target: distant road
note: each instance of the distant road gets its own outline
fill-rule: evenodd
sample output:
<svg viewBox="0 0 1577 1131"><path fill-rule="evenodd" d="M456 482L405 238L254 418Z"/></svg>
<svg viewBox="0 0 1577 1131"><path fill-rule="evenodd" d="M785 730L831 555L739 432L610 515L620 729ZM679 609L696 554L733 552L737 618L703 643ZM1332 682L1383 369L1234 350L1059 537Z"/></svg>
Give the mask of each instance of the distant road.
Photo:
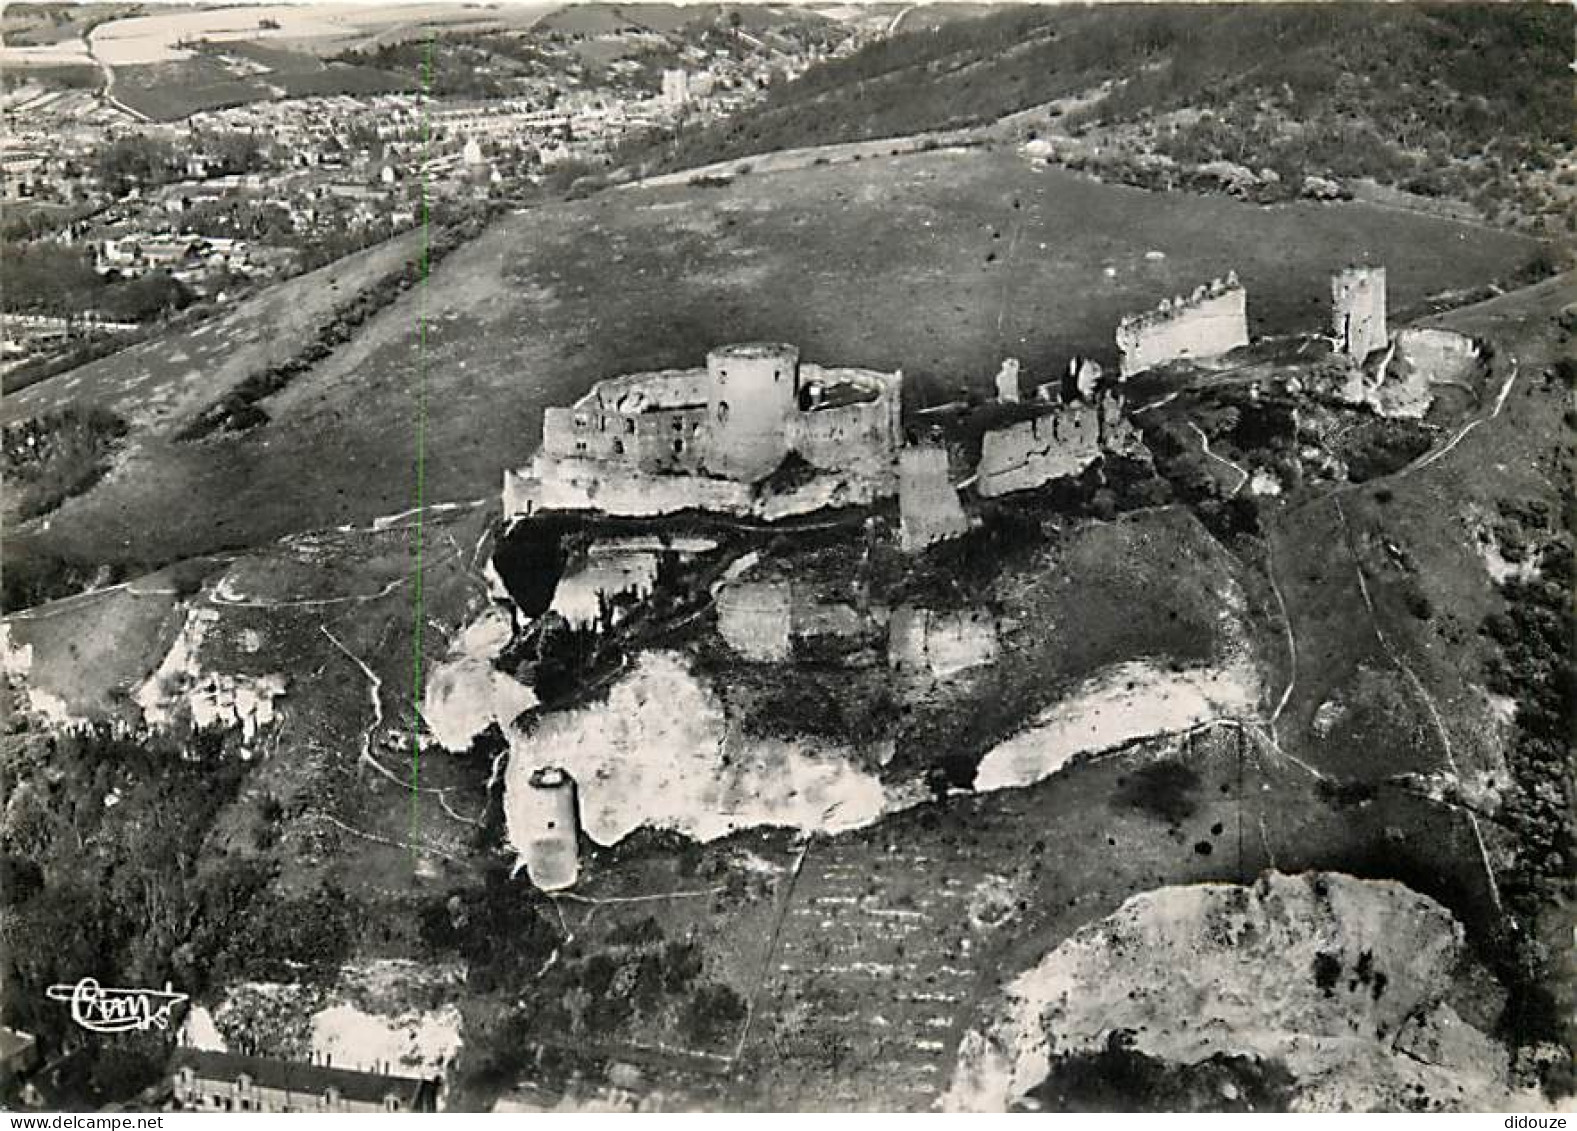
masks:
<svg viewBox="0 0 1577 1131"><path fill-rule="evenodd" d="M140 121L147 122L151 120L148 116L120 101L112 94L115 83L115 73L113 67L96 53L92 39L92 34L97 25L92 25L83 29L81 36L88 57L100 70L104 78L104 83L98 93L100 98L108 105Z"/></svg>
<svg viewBox="0 0 1577 1131"><path fill-rule="evenodd" d="M731 178L754 174L768 174L801 169L818 164L838 164L854 160L977 143L977 138L970 131L950 131L943 133L917 134L780 150L730 159L639 179L618 187L626 189L683 186L698 178Z"/></svg>
<svg viewBox="0 0 1577 1131"><path fill-rule="evenodd" d="M897 33L901 22L906 16L915 10L918 5L911 5L906 7L896 14L884 33L889 37Z"/></svg>

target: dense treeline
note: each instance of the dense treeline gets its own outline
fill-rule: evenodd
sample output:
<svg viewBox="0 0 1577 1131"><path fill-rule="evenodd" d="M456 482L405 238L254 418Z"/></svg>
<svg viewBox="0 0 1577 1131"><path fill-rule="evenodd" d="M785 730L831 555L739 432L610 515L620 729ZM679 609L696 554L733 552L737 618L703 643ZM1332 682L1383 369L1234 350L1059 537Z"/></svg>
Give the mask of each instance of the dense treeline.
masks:
<svg viewBox="0 0 1577 1131"><path fill-rule="evenodd" d="M6 244L0 254L6 281L0 305L7 312L63 317L92 315L118 321L152 321L190 304L195 296L189 287L165 272L151 271L135 279L109 279L96 274L89 251L53 243Z"/></svg>
<svg viewBox="0 0 1577 1131"><path fill-rule="evenodd" d="M1207 138L1182 138L1204 158L1293 162L1299 174L1370 175L1390 184L1423 177L1414 188L1441 193L1478 187L1524 163L1548 169L1557 147L1569 143L1571 8L1551 5L1327 5L1056 6L1016 9L880 41L847 58L829 62L774 90L763 106L691 135L667 139L658 162L672 169L779 149L985 124L1017 111L1113 82L1108 98L1067 116L1064 126L1140 122L1171 109L1209 110L1228 123L1227 137L1251 140L1253 152L1211 153ZM1313 131L1314 142L1283 130L1258 138L1267 118ZM1453 160L1471 165L1437 182L1428 175ZM1453 185L1455 174L1480 179L1476 185ZM1263 153L1270 141L1291 148Z"/></svg>
<svg viewBox="0 0 1577 1131"><path fill-rule="evenodd" d="M1527 577L1510 577L1500 585L1506 608L1488 617L1482 631L1497 647L1485 669L1488 690L1516 701L1515 734L1506 757L1513 781L1500 814L1517 846L1513 863L1501 876L1503 897L1523 928L1508 940L1501 957L1511 995L1506 1025L1520 1041L1559 1040L1563 1020L1549 990L1552 958L1539 938L1537 927L1545 907L1572 897L1573 854L1577 852L1577 828L1571 792L1570 739L1577 725L1577 661L1574 657L1571 595L1577 576L1570 537L1548 535L1546 514L1541 506L1501 506L1513 513L1506 529L1521 527L1544 545L1502 539L1502 550L1518 560L1531 556L1539 568ZM1570 1061L1556 1068L1544 1084L1551 1095L1570 1095L1577 1083Z"/></svg>
<svg viewBox="0 0 1577 1131"><path fill-rule="evenodd" d="M221 815L237 796L247 768L214 732L130 738L102 726L52 736L11 735L0 768L0 790L8 799L0 840L0 952L4 957L0 1011L5 1023L38 1034L50 1053L79 1048L87 1099L99 1102L129 1095L158 1075L171 1034L139 1034L122 1042L84 1041L67 1008L44 997L46 987L91 976L106 985L162 987L166 982L192 996L241 978L322 981L335 976L356 939L356 918L342 891L324 885L286 896L275 890L276 866L264 857L225 848L216 833ZM276 807L253 816L277 825L284 815Z"/></svg>
<svg viewBox="0 0 1577 1131"><path fill-rule="evenodd" d="M109 453L126 432L126 422L104 408L73 406L5 426L0 432L3 448L0 469L10 493L9 503L23 520L47 513L68 498L87 489L107 471Z"/></svg>

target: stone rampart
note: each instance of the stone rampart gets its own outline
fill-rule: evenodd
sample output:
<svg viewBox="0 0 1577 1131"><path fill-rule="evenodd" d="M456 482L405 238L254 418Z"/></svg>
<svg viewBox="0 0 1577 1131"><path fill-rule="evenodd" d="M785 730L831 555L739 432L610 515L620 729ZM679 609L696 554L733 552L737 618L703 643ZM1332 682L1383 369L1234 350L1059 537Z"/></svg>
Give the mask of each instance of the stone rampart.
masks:
<svg viewBox="0 0 1577 1131"><path fill-rule="evenodd" d="M1175 360L1211 358L1248 344L1245 290L1231 273L1225 278L1197 288L1191 295L1163 300L1155 310L1121 319L1115 337L1121 354L1120 377L1125 378Z"/></svg>

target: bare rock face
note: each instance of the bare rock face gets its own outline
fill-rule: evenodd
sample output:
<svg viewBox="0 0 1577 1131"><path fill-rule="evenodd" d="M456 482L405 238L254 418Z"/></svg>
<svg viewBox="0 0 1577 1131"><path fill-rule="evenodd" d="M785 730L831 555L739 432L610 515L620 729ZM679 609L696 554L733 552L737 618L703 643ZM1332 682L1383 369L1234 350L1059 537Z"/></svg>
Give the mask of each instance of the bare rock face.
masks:
<svg viewBox="0 0 1577 1131"><path fill-rule="evenodd" d="M473 621L457 639L445 660L435 667L425 687L422 716L431 734L445 749L459 754L468 750L474 738L495 723L505 727L520 714L537 704L534 691L493 667L491 660L509 641L511 628L507 616L492 608Z"/></svg>
<svg viewBox="0 0 1577 1131"><path fill-rule="evenodd" d="M674 829L703 842L718 839L744 827L781 826L828 832L861 827L908 799L889 796L858 749L808 738L789 740L749 735L726 715L723 703L677 654L655 651L642 654L609 688L606 700L544 716L529 731L509 730L510 752L505 772L504 810L511 843L524 854L534 831L530 777L544 766L558 767L576 780L582 828L597 843L612 845L641 826Z"/></svg>
<svg viewBox="0 0 1577 1131"><path fill-rule="evenodd" d="M1056 1056L1098 1051L1117 1033L1140 1052L1175 1064L1192 1065L1220 1055L1254 1057L1286 1067L1296 1080L1292 1106L1308 1110L1499 1109L1527 1106L1536 1098L1510 1092L1507 1050L1461 1019L1442 999L1465 957L1462 928L1444 907L1399 884L1317 872L1293 877L1269 872L1251 887L1217 884L1163 888L1131 898L1116 913L1075 933L1007 986L988 1019L965 1037L945 1105L956 1110L1003 1110L1045 1078Z"/></svg>

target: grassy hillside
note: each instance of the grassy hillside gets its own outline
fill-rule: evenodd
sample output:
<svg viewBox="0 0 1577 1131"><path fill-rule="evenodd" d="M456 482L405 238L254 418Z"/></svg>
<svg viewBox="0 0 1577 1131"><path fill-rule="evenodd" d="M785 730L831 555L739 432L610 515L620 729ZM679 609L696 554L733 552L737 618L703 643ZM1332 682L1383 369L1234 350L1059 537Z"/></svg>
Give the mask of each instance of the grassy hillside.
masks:
<svg viewBox="0 0 1577 1131"><path fill-rule="evenodd" d="M1514 199L1523 214L1551 215L1554 167L1570 145L1571 8L1549 5L1350 5L1024 7L910 30L819 67L775 91L763 107L672 144L663 160L674 167L790 147L976 125L1112 84L1106 96L1075 111L1057 126L1076 131L1143 123L1173 111L1208 111L1210 117L1144 140L1148 149L1184 160L1230 160L1277 170L1283 183L1300 183L1303 176L1367 176L1429 195L1471 199L1485 212Z"/></svg>

